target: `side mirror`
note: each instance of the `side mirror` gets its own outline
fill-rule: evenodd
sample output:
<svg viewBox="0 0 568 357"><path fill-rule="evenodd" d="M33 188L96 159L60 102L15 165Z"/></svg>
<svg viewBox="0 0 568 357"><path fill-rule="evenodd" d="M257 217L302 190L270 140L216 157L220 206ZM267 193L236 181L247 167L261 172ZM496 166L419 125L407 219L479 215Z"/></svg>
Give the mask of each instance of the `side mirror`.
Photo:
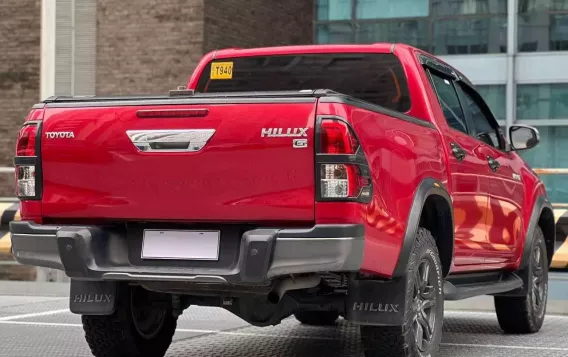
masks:
<svg viewBox="0 0 568 357"><path fill-rule="evenodd" d="M536 146L540 142L540 138L539 133L537 129L531 126L525 125L521 125L517 124L510 127L509 131L510 143L513 150L517 151L530 149Z"/></svg>

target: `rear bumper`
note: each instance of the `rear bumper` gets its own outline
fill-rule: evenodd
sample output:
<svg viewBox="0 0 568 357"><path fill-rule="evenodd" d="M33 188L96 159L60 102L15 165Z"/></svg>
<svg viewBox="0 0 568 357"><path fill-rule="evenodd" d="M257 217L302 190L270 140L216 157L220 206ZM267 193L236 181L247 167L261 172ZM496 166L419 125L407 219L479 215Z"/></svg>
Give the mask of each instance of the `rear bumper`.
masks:
<svg viewBox="0 0 568 357"><path fill-rule="evenodd" d="M362 263L364 244L364 229L362 225L317 225L309 229L255 229L242 232L221 231L220 259L214 262L141 260L140 256L141 234L91 226L46 226L24 221L10 223L12 246L15 259L23 264L64 270L69 277L82 280L174 281L181 282L247 284L256 285L268 283L270 279L282 275L321 272L359 271Z"/></svg>

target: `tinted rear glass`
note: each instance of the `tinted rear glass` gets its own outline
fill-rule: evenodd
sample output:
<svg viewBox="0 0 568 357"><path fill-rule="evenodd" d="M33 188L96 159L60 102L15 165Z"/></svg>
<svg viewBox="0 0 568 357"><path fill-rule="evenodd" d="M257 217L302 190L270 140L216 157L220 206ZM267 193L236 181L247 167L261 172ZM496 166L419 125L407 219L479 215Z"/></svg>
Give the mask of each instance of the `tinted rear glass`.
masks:
<svg viewBox="0 0 568 357"><path fill-rule="evenodd" d="M404 113L410 109L410 99L405 75L401 64L397 57L391 54L304 54L302 55L287 55L244 57L214 61L216 63L231 63L232 68L216 69L216 74L211 78L211 63L207 66L198 82L197 91L202 93L211 92L275 91L318 89L329 89L394 110ZM224 79L215 79L219 77Z"/></svg>

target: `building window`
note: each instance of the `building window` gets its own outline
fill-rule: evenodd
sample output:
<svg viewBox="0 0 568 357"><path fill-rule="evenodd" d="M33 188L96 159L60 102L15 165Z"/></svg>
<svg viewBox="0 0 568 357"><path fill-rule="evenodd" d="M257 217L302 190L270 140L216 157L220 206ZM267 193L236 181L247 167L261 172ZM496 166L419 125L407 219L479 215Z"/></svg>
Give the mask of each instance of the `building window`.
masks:
<svg viewBox="0 0 568 357"><path fill-rule="evenodd" d="M317 0L316 6L317 6L316 12L317 16L317 20L322 21L348 20L351 18L352 4L352 0Z"/></svg>
<svg viewBox="0 0 568 357"><path fill-rule="evenodd" d="M323 44L338 43L350 43L354 42L354 32L352 26L348 23L330 23L328 24L321 24L317 26L316 31L316 37L317 43Z"/></svg>
<svg viewBox="0 0 568 357"><path fill-rule="evenodd" d="M507 49L507 0L349 0L316 0L317 13L316 32L316 43L353 43L396 42L406 43L436 54L457 54L504 53ZM346 36L333 36L323 35L331 24L352 26L342 32Z"/></svg>
<svg viewBox="0 0 568 357"><path fill-rule="evenodd" d="M505 120L506 116L506 85L479 85L475 87L477 91L482 97L491 110L493 114L497 120Z"/></svg>
<svg viewBox="0 0 568 357"><path fill-rule="evenodd" d="M507 0L432 0L432 9L435 16L477 15L500 14L507 14Z"/></svg>
<svg viewBox="0 0 568 357"><path fill-rule="evenodd" d="M556 84L541 84L517 85L517 119L568 119L568 83L558 83Z"/></svg>
<svg viewBox="0 0 568 357"><path fill-rule="evenodd" d="M390 0L356 0L356 19L385 19L404 18L427 17L429 13L429 0L398 0L394 1Z"/></svg>
<svg viewBox="0 0 568 357"><path fill-rule="evenodd" d="M449 54L471 54L502 53L506 52L507 44L506 24L507 20L506 16L499 17L477 18L455 18L439 20L434 25L434 45L433 52L440 55Z"/></svg>
<svg viewBox="0 0 568 357"><path fill-rule="evenodd" d="M540 144L536 147L530 150L520 152L520 154L532 168L568 168L568 155L565 154L568 152L568 127L560 126L543 126L538 128L540 135ZM564 175L542 175L541 178L545 184L549 198L554 203L568 203L568 181Z"/></svg>
<svg viewBox="0 0 568 357"><path fill-rule="evenodd" d="M568 0L519 0L518 35L518 49L522 52L549 51L564 51L568 50Z"/></svg>
<svg viewBox="0 0 568 357"><path fill-rule="evenodd" d="M363 43L384 42L405 43L427 51L429 50L428 39L428 34L427 30L429 25L427 21L423 20L409 19L407 20L361 23L359 27L357 43Z"/></svg>

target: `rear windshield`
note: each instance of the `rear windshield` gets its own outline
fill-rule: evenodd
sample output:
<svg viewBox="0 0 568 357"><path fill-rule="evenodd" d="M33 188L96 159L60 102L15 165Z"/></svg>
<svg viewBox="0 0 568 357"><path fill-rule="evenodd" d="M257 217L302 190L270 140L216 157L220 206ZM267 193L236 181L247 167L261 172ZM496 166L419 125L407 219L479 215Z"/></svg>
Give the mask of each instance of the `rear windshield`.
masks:
<svg viewBox="0 0 568 357"><path fill-rule="evenodd" d="M397 57L391 54L328 54L308 54L244 57L216 60L208 64L198 82L197 91L203 93L210 92L277 91L316 89L330 89L395 111L404 112L410 110L410 99L405 75L401 64Z"/></svg>

